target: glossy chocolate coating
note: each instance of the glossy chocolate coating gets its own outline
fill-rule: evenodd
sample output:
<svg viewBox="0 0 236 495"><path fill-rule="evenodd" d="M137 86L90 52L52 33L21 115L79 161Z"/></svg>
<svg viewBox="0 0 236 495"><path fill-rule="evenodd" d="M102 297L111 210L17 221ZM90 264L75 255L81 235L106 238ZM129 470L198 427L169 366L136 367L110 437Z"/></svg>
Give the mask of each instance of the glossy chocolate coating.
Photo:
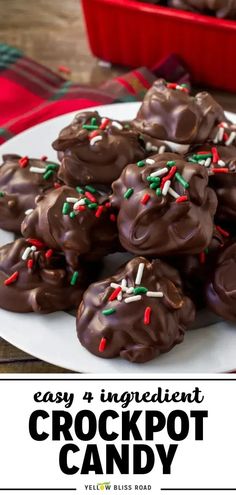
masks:
<svg viewBox="0 0 236 495"><path fill-rule="evenodd" d="M64 252L67 260L68 264L76 268L79 262L84 259L93 261L98 259L107 254L117 249L117 229L116 222L109 218L113 214L107 196L98 193L94 193L97 204L93 210L88 205L84 205L84 211L77 211L75 217L71 218L70 213L73 213L73 203L67 203L66 198L73 198L78 200L84 200L85 196L69 186L64 186L59 189L53 190L42 196L37 198L36 203L36 207L30 215L26 216L22 224L22 235L27 238L36 238L42 241L48 246L56 250ZM96 216L97 210L100 206L104 208L99 218ZM63 214L63 205L68 204L68 212Z"/></svg>
<svg viewBox="0 0 236 495"><path fill-rule="evenodd" d="M200 152L206 151L208 153L212 151L212 148L216 149L219 157L219 162L213 163L213 157L210 163L204 160L202 166L205 167L204 163L207 163L207 169L209 176L209 186L213 188L217 196L218 202L216 217L219 222L236 222L236 147L231 145L227 146L212 144L204 144L206 145L195 147L188 155L188 159L192 159Z"/></svg>
<svg viewBox="0 0 236 495"><path fill-rule="evenodd" d="M169 0L170 6L186 10L190 10L203 13L212 13L221 18L229 18L236 19L236 0Z"/></svg>
<svg viewBox="0 0 236 495"><path fill-rule="evenodd" d="M53 148L58 151L61 164L59 172L59 176L65 184L72 186L83 185L87 184L106 185L110 186L113 181L117 179L125 166L129 163L143 159L146 153L143 145L143 141L139 139L139 133L131 128L129 124L110 120L105 130L97 129L100 140L93 144L89 137L96 129L92 130L83 129L83 127L91 124L93 118L96 122L95 127L101 125L103 120L97 112L87 111L78 114L74 119L72 123L61 131L57 140L54 141Z"/></svg>
<svg viewBox="0 0 236 495"><path fill-rule="evenodd" d="M221 316L226 320L236 321L236 243L234 242L222 251L219 256L213 272L206 287L206 298L208 306L212 311Z"/></svg>
<svg viewBox="0 0 236 495"><path fill-rule="evenodd" d="M65 310L77 307L81 300L83 292L88 284L86 275L83 268L78 270L78 278L75 285L71 285L71 280L74 272L66 264L64 256L58 253L54 253L49 259L45 255L49 249L45 248L31 252L26 260L22 260L22 256L25 251L31 244L24 239L20 238L14 242L6 245L0 248L0 307L6 310L23 313L27 312L48 313L56 311ZM15 272L19 272L18 279L9 285L3 283ZM33 265L32 269L27 267L27 262L33 259Z"/></svg>
<svg viewBox="0 0 236 495"><path fill-rule="evenodd" d="M117 274L103 281L91 285L86 292L78 311L77 320L77 329L78 337L82 345L92 353L103 358L111 358L119 356L129 361L142 363L150 360L162 353L170 351L177 344L182 342L186 328L194 320L195 310L192 301L183 295L180 278L176 270L159 260L151 262L144 258L138 256L121 268ZM141 299L127 304L125 300L134 295L123 292L121 300L107 301L115 289L110 286L111 282L120 285L124 278L127 282L127 287L138 287L135 283L138 268L140 263L144 263L144 270L140 285L153 292L163 292L163 297L151 297L146 294L141 294ZM147 307L151 309L149 325L144 323L144 315ZM101 312L108 309L113 308L117 311L109 315L105 315ZM105 350L101 352L101 339L105 339Z"/></svg>
<svg viewBox="0 0 236 495"><path fill-rule="evenodd" d="M25 215L25 211L34 208L35 204L35 197L53 187L54 182L57 180L57 169L54 170L46 180L43 173L37 173L30 171L30 167L36 167L42 169L46 169L46 167L53 163L36 159L29 159L26 166L22 169L19 163L21 159L20 155L4 155L2 164L0 167L0 228L18 233L20 233L20 227ZM54 163L53 166L58 167L60 166Z"/></svg>
<svg viewBox="0 0 236 495"><path fill-rule="evenodd" d="M222 108L212 97L209 93L205 92L198 93L195 97L189 95L186 90L174 89L170 89L164 79L158 79L145 95L143 102L134 121L134 125L139 132L149 135L155 138L185 145L193 143L204 143L215 130L218 124L227 120L225 116Z"/></svg>
<svg viewBox="0 0 236 495"><path fill-rule="evenodd" d="M204 289L207 278L211 272L215 262L216 257L226 243L228 243L229 237L227 232L225 232L219 228L219 231L215 226L212 239L207 249L201 253L194 255L177 256L167 260L172 265L179 271L183 283L184 291L194 302L197 308L203 308L205 305Z"/></svg>
<svg viewBox="0 0 236 495"><path fill-rule="evenodd" d="M210 243L213 232L213 217L216 211L217 201L214 191L207 187L208 181L207 171L200 165L190 164L176 154L166 153L151 157L152 165L149 160L144 167L140 168L135 164L128 165L119 178L113 185L112 205L118 209L118 227L120 242L124 248L132 253L155 257L198 253L204 250ZM169 172L172 168L167 166L167 162L174 162L177 172L188 183L189 187L185 189L174 176L171 180L171 189L180 196L186 196L188 200L181 202L172 196L169 192L164 196L157 195L158 190L151 189L149 180L152 173L167 168ZM128 200L125 196L128 189L133 189L133 193ZM142 203L146 195L150 196L147 203ZM160 188L163 179L167 174L166 172L161 178Z"/></svg>

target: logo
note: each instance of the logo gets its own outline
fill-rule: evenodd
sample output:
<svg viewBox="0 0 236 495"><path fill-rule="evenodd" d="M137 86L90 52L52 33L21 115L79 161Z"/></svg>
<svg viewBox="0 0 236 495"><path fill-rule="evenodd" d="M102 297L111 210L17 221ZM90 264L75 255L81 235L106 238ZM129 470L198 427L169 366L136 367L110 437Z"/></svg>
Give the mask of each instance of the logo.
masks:
<svg viewBox="0 0 236 495"><path fill-rule="evenodd" d="M97 488L102 491L105 490L110 490L111 488L111 483L109 482L104 482L102 483L97 483Z"/></svg>

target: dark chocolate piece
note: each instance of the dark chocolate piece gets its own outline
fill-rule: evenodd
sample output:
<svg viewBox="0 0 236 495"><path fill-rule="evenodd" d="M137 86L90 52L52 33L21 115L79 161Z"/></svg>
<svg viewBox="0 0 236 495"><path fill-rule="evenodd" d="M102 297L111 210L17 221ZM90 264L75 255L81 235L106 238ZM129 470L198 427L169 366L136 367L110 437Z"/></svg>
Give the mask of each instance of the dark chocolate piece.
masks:
<svg viewBox="0 0 236 495"><path fill-rule="evenodd" d="M61 164L59 172L59 176L65 184L72 186L90 184L110 186L113 181L117 179L125 166L129 163L143 159L146 154L142 139L139 139L139 133L132 128L129 123L123 123L113 120L101 117L97 112L88 111L77 114L72 123L61 131L57 140L54 141L53 148L58 151Z"/></svg>
<svg viewBox="0 0 236 495"><path fill-rule="evenodd" d="M118 228L120 241L123 247L130 252L153 257L200 253L209 245L213 232L213 217L216 211L217 201L214 191L207 187L208 181L207 171L201 165L188 163L177 154L166 153L148 158L143 167L133 164L126 167L121 176L113 185L112 205L118 209Z"/></svg>
<svg viewBox="0 0 236 495"><path fill-rule="evenodd" d="M211 134L216 134L218 124L227 121L223 109L213 98L208 92L202 92L195 95L197 96L190 96L188 90L185 85L180 85L171 83L167 83L164 79L158 79L148 91L145 96L142 104L136 118L133 123L136 128L139 132L167 142L171 146L170 142L177 143L183 145L194 143L202 143L206 141ZM176 149L172 148L173 151L182 152L186 151L186 145L183 150L180 148Z"/></svg>
<svg viewBox="0 0 236 495"><path fill-rule="evenodd" d="M36 207L31 214L27 215L22 224L22 233L24 237L36 238L42 241L48 246L56 250L64 252L68 263L75 268L84 259L93 261L117 249L117 233L116 218L109 202L107 196L95 191L91 186L86 186L83 190L83 194L81 188L75 189L67 186L63 186L59 189L50 191L47 194L37 198L36 203Z"/></svg>
<svg viewBox="0 0 236 495"><path fill-rule="evenodd" d="M190 10L196 12L206 13L210 13L214 14L218 17L223 18L236 19L236 0L169 0L169 5L173 7L186 10Z"/></svg>
<svg viewBox="0 0 236 495"><path fill-rule="evenodd" d="M194 163L198 163L207 169L209 176L209 186L213 188L217 196L218 202L218 206L216 215L218 222L235 222L236 218L236 147L231 145L225 146L213 143L209 144L194 147L189 154L187 159Z"/></svg>
<svg viewBox="0 0 236 495"><path fill-rule="evenodd" d="M54 187L54 183L57 182L57 172L59 165L55 163L38 159L31 159L17 155L12 155L8 154L3 156L3 162L0 168L0 228L18 233L20 233L20 226L25 216L25 212L35 207L35 198L49 189Z"/></svg>
<svg viewBox="0 0 236 495"><path fill-rule="evenodd" d="M10 311L23 313L27 312L48 313L56 311L65 310L77 307L81 300L83 292L88 284L86 273L82 267L77 271L73 271L66 263L64 256L62 254L56 253L46 247L41 247L39 243L35 243L33 239L28 242L24 239L20 238L14 242L6 245L0 248L0 307Z"/></svg>
<svg viewBox="0 0 236 495"><path fill-rule="evenodd" d="M132 362L142 363L150 360L162 353L170 351L175 345L182 342L186 328L194 321L195 312L193 302L183 294L180 279L177 271L159 260L151 262L144 258L138 257L131 260L128 264L121 268L117 274L103 281L91 285L86 292L78 311L77 320L77 329L78 337L82 345L92 353L103 358L112 358L119 356Z"/></svg>
<svg viewBox="0 0 236 495"><path fill-rule="evenodd" d="M236 321L236 243L234 242L223 250L220 254L218 258L214 269L206 287L206 298L208 306L213 312L227 320Z"/></svg>

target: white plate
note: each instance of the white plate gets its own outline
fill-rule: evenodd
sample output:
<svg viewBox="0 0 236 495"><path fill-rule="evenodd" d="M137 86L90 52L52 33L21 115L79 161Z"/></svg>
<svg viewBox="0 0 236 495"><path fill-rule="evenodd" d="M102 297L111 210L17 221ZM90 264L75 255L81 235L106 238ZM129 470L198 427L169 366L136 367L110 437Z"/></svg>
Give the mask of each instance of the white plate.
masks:
<svg viewBox="0 0 236 495"><path fill-rule="evenodd" d="M48 315L26 314L18 314L0 310L0 335L12 344L41 359L60 366L76 371L94 373L190 373L210 373L226 371L236 368L236 329L234 325L223 322L188 332L183 344L175 347L171 352L143 365L132 364L119 359L106 360L95 357L85 350L78 342L75 329L75 318L67 313L61 312ZM23 132L0 147L0 153L16 153L35 157L45 155L51 160L56 159L56 155L50 144L57 136L59 131L71 121L76 111L47 121ZM120 120L133 119L139 107L139 103L125 103L98 107L99 112L103 115ZM13 235L0 230L0 246L13 239ZM231 119L236 123L236 115L228 114Z"/></svg>

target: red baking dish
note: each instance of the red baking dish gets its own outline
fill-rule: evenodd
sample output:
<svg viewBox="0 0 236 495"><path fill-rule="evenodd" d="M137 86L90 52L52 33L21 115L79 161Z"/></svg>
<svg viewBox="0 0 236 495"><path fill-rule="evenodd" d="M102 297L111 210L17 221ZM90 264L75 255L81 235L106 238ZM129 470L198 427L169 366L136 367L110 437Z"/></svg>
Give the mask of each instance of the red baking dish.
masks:
<svg viewBox="0 0 236 495"><path fill-rule="evenodd" d="M170 8L147 4L133 0L82 0L90 46L94 55L106 61L131 67L145 66L151 69L165 57L171 53L179 55L190 70L194 82L221 89L236 91L236 75L234 69L236 42L236 22L231 20L224 20L199 14L191 13Z"/></svg>

